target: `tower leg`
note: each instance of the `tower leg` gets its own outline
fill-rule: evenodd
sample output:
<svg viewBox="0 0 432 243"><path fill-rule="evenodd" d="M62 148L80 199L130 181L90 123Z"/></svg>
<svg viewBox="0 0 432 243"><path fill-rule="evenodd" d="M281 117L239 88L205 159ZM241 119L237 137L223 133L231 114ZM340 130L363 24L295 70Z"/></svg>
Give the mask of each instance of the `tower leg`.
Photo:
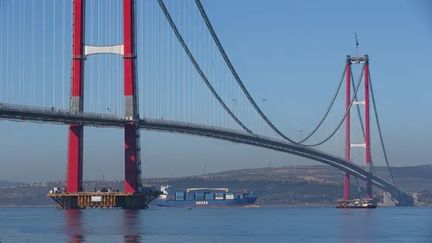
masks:
<svg viewBox="0 0 432 243"><path fill-rule="evenodd" d="M134 193L138 192L141 185L141 166L140 159L139 132L139 128L132 124L126 124L125 127L125 178L124 191L130 193Z"/></svg>
<svg viewBox="0 0 432 243"><path fill-rule="evenodd" d="M84 67L83 62L84 60L83 55L84 11L84 0L73 0L73 58L72 63L71 94L70 107L72 112L83 112L83 71ZM66 182L66 192L78 192L83 190L82 186L83 174L83 125L71 124L68 133L68 158Z"/></svg>
<svg viewBox="0 0 432 243"><path fill-rule="evenodd" d="M350 134L350 114L351 92L351 57L347 55L345 76L346 82L346 97L345 101L346 109L347 114L345 120L345 160L350 162L351 158L350 153L351 149ZM349 200L350 198L350 175L347 173L345 173L343 183L343 199L345 200Z"/></svg>
<svg viewBox="0 0 432 243"><path fill-rule="evenodd" d="M123 12L124 64L124 85L125 107L125 118L131 122L125 125L125 177L124 190L128 193L133 193L140 192L141 184L141 172L140 149L140 145L139 128L137 124L138 114L137 91L135 64L135 53L134 14L134 0L123 0Z"/></svg>
<svg viewBox="0 0 432 243"><path fill-rule="evenodd" d="M79 125L72 125L69 127L68 144L68 155L67 178L67 192L78 192L83 190L82 186L83 170L82 171L83 163L83 127Z"/></svg>
<svg viewBox="0 0 432 243"><path fill-rule="evenodd" d="M371 157L370 140L370 115L369 110L370 112L369 97L369 64L368 57L369 56L365 55L365 61L364 78L365 106L365 143L366 147L365 152L365 161L370 173L372 173L372 161ZM367 183L367 196L368 198L372 198L372 183L370 179L371 178L368 178Z"/></svg>
<svg viewBox="0 0 432 243"><path fill-rule="evenodd" d="M345 200L349 200L350 198L350 175L347 173L344 174L343 187L343 199Z"/></svg>

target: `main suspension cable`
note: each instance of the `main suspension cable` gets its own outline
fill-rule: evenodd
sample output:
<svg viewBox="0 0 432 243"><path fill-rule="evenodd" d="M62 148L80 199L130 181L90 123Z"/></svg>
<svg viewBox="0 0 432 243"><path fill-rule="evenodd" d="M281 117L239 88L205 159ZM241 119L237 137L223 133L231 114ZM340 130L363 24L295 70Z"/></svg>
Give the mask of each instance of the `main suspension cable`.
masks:
<svg viewBox="0 0 432 243"><path fill-rule="evenodd" d="M283 138L293 143L298 143L293 140L289 138L284 134L269 120L256 103L243 83L240 78L233 66L216 34L204 9L200 1L201 0L194 0L203 18L210 33L226 63L241 89L255 109L264 120L272 129L274 131Z"/></svg>
<svg viewBox="0 0 432 243"><path fill-rule="evenodd" d="M393 185L396 185L394 179L393 174L391 170L387 154L384 141L380 124L380 120L379 120L377 108L374 94L373 89L372 81L371 79L370 72L368 72L370 88L372 99L373 106L374 110L375 119L377 124L378 131L381 145L385 160L388 171Z"/></svg>
<svg viewBox="0 0 432 243"><path fill-rule="evenodd" d="M180 33L170 14L163 1L164 0L158 0L159 5L165 16L170 26L174 32L180 44L194 66L196 70L199 74L201 78L214 96L222 106L227 113L247 132L252 134L253 132L243 124L229 108L222 99L213 87L202 70L197 62L191 52Z"/></svg>
<svg viewBox="0 0 432 243"><path fill-rule="evenodd" d="M342 76L338 84L337 89L325 113L317 125L305 138L298 142L299 143L301 144L308 140L308 139L314 135L321 126L326 119L332 108L336 100L341 88L344 78L346 71L346 65L341 76Z"/></svg>
<svg viewBox="0 0 432 243"><path fill-rule="evenodd" d="M303 146L312 147L318 146L326 142L334 136L341 126L345 120L347 116L350 111L353 104L356 96L358 92L359 88L360 85L362 80L365 67L365 65L363 65L358 82L357 82L354 93L354 97L352 98L350 103L344 114L344 115L338 125L328 137L321 141L317 143L305 145L304 143Z"/></svg>
<svg viewBox="0 0 432 243"><path fill-rule="evenodd" d="M332 108L334 104L343 82L345 71L346 73L346 66L343 72L342 77L338 85L337 90L328 107L324 115L318 123L316 127L304 138L297 142L289 138L276 127L268 118L263 112L252 97L239 76L222 45L212 25L200 0L195 0L195 2L207 27L214 41L230 71L234 77L236 81L245 95L254 108L265 122L269 125L271 129L283 138L292 143L297 144L302 144L314 135L318 130L326 119Z"/></svg>

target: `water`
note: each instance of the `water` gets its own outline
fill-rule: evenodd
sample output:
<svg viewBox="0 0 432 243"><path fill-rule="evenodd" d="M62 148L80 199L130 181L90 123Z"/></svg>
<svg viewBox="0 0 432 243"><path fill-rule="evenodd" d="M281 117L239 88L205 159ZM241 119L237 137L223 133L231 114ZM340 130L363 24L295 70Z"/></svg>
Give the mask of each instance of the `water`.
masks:
<svg viewBox="0 0 432 243"><path fill-rule="evenodd" d="M379 208L374 210L356 209L338 209L331 207L312 208L308 207L262 207L260 208L203 208L199 209L153 208L136 211L130 210L108 209L71 210L65 211L53 208L0 208L0 242L98 242L307 242L432 242L432 208Z"/></svg>

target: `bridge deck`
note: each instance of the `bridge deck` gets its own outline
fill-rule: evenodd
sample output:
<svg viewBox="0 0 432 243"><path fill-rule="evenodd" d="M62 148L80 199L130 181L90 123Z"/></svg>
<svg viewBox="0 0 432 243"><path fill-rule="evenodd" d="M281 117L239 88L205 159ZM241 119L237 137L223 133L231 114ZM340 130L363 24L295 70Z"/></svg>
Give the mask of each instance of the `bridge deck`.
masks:
<svg viewBox="0 0 432 243"><path fill-rule="evenodd" d="M256 146L292 154L307 158L327 164L346 172L362 180L370 179L374 185L390 193L399 203L399 205L413 205L414 202L411 196L400 190L393 185L378 177L364 170L360 167L343 159L318 150L276 139L249 133L241 132L235 130L181 122L151 119L137 119L133 120L120 118L112 115L99 114L82 112L78 113L65 110L61 110L45 108L36 108L25 106L19 106L0 103L0 118L16 121L25 121L42 122L60 124L80 124L89 126L104 127L122 127L126 124L132 122L139 123L139 128L167 132L188 134L207 137Z"/></svg>

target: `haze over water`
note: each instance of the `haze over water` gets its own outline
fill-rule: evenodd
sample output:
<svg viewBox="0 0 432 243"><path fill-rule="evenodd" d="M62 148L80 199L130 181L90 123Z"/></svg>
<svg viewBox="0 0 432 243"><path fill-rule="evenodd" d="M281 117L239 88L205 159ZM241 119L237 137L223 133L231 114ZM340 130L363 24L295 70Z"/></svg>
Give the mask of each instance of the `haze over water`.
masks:
<svg viewBox="0 0 432 243"><path fill-rule="evenodd" d="M432 242L432 208L407 207L403 208L384 207L373 210L353 209L342 210L330 207L263 207L261 208L221 208L175 209L153 208L137 211L113 209L73 210L60 210L53 208L0 208L0 242L64 242L68 241L77 242Z"/></svg>

